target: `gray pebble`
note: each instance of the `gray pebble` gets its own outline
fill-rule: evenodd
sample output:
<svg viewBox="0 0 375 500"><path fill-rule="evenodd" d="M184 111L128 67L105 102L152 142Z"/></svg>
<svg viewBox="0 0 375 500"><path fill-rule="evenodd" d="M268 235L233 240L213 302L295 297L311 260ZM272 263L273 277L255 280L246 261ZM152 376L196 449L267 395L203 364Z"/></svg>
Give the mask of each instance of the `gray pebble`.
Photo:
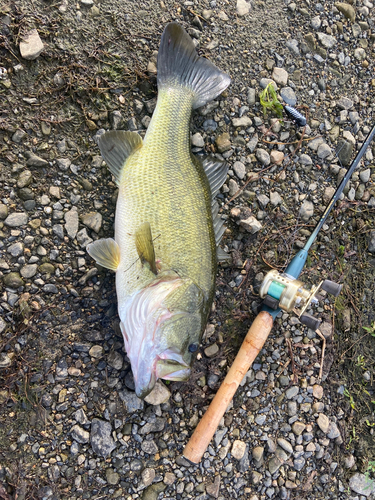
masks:
<svg viewBox="0 0 375 500"><path fill-rule="evenodd" d="M122 116L120 111L118 110L113 110L115 111L111 112L109 117L111 126L113 130L116 130L121 127L120 126L122 121Z"/></svg>
<svg viewBox="0 0 375 500"><path fill-rule="evenodd" d="M341 97L337 102L337 106L341 109L348 110L352 108L353 106L353 101L350 99L346 97Z"/></svg>
<svg viewBox="0 0 375 500"><path fill-rule="evenodd" d="M243 179L245 178L246 174L246 169L245 165L241 162L240 161L236 161L233 166L233 169L238 178L242 180Z"/></svg>
<svg viewBox="0 0 375 500"><path fill-rule="evenodd" d="M93 450L96 454L105 458L116 448L116 446L111 435L112 433L112 428L110 423L97 418L92 419L91 432L91 436L90 442Z"/></svg>
<svg viewBox="0 0 375 500"><path fill-rule="evenodd" d="M298 386L293 386L286 390L285 395L287 399L291 399L295 397L299 393L299 389Z"/></svg>
<svg viewBox="0 0 375 500"><path fill-rule="evenodd" d="M270 202L270 198L263 194L259 194L261 195L257 195L257 198L262 208L265 208L268 204Z"/></svg>
<svg viewBox="0 0 375 500"><path fill-rule="evenodd" d="M324 159L326 158L332 153L331 148L326 144L324 143L320 145L319 146L317 150L317 154L320 159Z"/></svg>
<svg viewBox="0 0 375 500"><path fill-rule="evenodd" d="M324 47L329 49L334 47L335 46L337 42L335 38L332 36L322 32L318 32L317 35L318 38L321 43Z"/></svg>
<svg viewBox="0 0 375 500"><path fill-rule="evenodd" d="M217 124L214 120L209 119L204 122L202 126L204 131L208 133L213 132L217 129L218 125Z"/></svg>
<svg viewBox="0 0 375 500"><path fill-rule="evenodd" d="M81 247L82 248L86 248L87 245L93 241L88 235L87 232L86 228L84 228L78 232L76 236L78 242Z"/></svg>
<svg viewBox="0 0 375 500"><path fill-rule="evenodd" d="M371 169L369 168L365 170L360 172L359 175L360 179L363 183L367 183L369 181L371 173Z"/></svg>
<svg viewBox="0 0 375 500"><path fill-rule="evenodd" d="M56 286L52 284L45 284L43 287L43 291L47 293L57 294L58 292L58 290Z"/></svg>
<svg viewBox="0 0 375 500"><path fill-rule="evenodd" d="M82 444L88 443L90 438L90 432L86 431L81 427L77 424L72 427L72 428L70 432L73 439Z"/></svg>
<svg viewBox="0 0 375 500"><path fill-rule="evenodd" d="M273 206L276 206L281 204L283 200L279 193L277 192L270 192L270 201Z"/></svg>
<svg viewBox="0 0 375 500"><path fill-rule="evenodd" d="M256 91L254 88L250 88L248 89L247 98L247 103L250 105L248 106L252 106L255 104L256 100Z"/></svg>
<svg viewBox="0 0 375 500"><path fill-rule="evenodd" d="M300 209L300 215L302 219L302 220L307 221L313 216L314 212L314 206L312 202L308 200L305 200Z"/></svg>
<svg viewBox="0 0 375 500"><path fill-rule="evenodd" d="M78 231L79 224L79 221L78 212L76 207L73 207L73 208L64 214L65 224L65 229L69 238L73 240L76 236Z"/></svg>
<svg viewBox="0 0 375 500"><path fill-rule="evenodd" d="M356 473L349 479L349 485L352 490L361 495L368 497L373 493L375 493L375 483L370 477L360 473Z"/></svg>
<svg viewBox="0 0 375 500"><path fill-rule="evenodd" d="M229 196L231 197L235 195L239 189L239 186L237 182L233 179L229 179L228 185L229 189Z"/></svg>
<svg viewBox="0 0 375 500"><path fill-rule="evenodd" d="M37 264L29 264L22 267L20 272L21 276L28 279L29 278L34 277L37 272L37 268L38 268Z"/></svg>
<svg viewBox="0 0 375 500"><path fill-rule="evenodd" d="M27 166L40 167L45 167L49 166L49 162L48 161L33 154L31 154L28 159L26 163Z"/></svg>
<svg viewBox="0 0 375 500"><path fill-rule="evenodd" d="M291 106L295 106L297 102L296 94L295 94L294 90L290 87L285 87L281 89L280 94L282 98L285 102L286 103Z"/></svg>
<svg viewBox="0 0 375 500"><path fill-rule="evenodd" d="M299 57L300 53L298 45L298 41L295 39L290 39L286 42L286 46L290 51L291 53Z"/></svg>
<svg viewBox="0 0 375 500"><path fill-rule="evenodd" d="M202 136L199 132L198 132L194 134L191 139L191 142L193 146L201 148L204 147L204 140Z"/></svg>
<svg viewBox="0 0 375 500"><path fill-rule="evenodd" d="M64 158L59 158L61 159L56 159L56 162L58 167L61 171L66 172L69 168L71 164L71 163L70 159Z"/></svg>
<svg viewBox="0 0 375 500"><path fill-rule="evenodd" d="M24 250L24 244L21 242L16 242L8 247L7 249L7 253L8 253L13 257L17 257L23 254Z"/></svg>
<svg viewBox="0 0 375 500"><path fill-rule="evenodd" d="M267 167L271 162L271 160L270 156L266 150L261 148L258 148L255 153L255 155L261 164Z"/></svg>
<svg viewBox="0 0 375 500"><path fill-rule="evenodd" d="M259 135L255 134L253 136L247 144L247 148L249 149L251 153L253 153L258 143L258 136Z"/></svg>
<svg viewBox="0 0 375 500"><path fill-rule="evenodd" d="M102 217L100 213L96 212L94 213L90 213L83 216L82 215L82 220L83 224L97 233L98 233L101 227L102 223Z"/></svg>
<svg viewBox="0 0 375 500"><path fill-rule="evenodd" d="M368 236L368 251L372 253L375 253L375 230L371 230Z"/></svg>
<svg viewBox="0 0 375 500"><path fill-rule="evenodd" d="M294 461L294 468L298 471L302 470L306 462L305 458L303 458L302 456L297 458Z"/></svg>
<svg viewBox="0 0 375 500"><path fill-rule="evenodd" d="M288 453L290 454L293 453L293 448L291 444L286 439L282 438L278 438L277 441L278 445L282 448Z"/></svg>
<svg viewBox="0 0 375 500"><path fill-rule="evenodd" d="M144 408L144 404L143 400L137 397L135 393L135 392L128 391L128 390L124 388L124 389L118 392L119 396L122 401L123 401L125 408L128 413L133 413Z"/></svg>
<svg viewBox="0 0 375 500"><path fill-rule="evenodd" d="M158 452L158 448L155 442L156 441L150 440L144 440L146 441L142 441L141 446L142 451L151 455L153 455L157 453Z"/></svg>
<svg viewBox="0 0 375 500"><path fill-rule="evenodd" d="M28 217L26 213L18 213L16 212L11 214L5 219L4 224L10 227L19 227L27 224L28 222Z"/></svg>
<svg viewBox="0 0 375 500"><path fill-rule="evenodd" d="M322 21L321 20L320 16L316 16L312 18L310 22L310 26L315 30L316 30L320 29Z"/></svg>
<svg viewBox="0 0 375 500"><path fill-rule="evenodd" d="M6 218L8 215L8 209L7 205L0 203L0 220L6 219Z"/></svg>

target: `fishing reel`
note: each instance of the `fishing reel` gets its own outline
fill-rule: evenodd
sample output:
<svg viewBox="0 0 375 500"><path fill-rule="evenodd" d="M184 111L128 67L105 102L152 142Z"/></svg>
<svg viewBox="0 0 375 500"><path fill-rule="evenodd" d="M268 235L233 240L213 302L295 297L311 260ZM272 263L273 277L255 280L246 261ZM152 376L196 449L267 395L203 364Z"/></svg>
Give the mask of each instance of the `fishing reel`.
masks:
<svg viewBox="0 0 375 500"><path fill-rule="evenodd" d="M305 312L311 303L318 303L317 294L319 290L323 290L337 297L341 293L342 285L336 283L329 280L322 281L316 286L312 286L312 289L307 289L302 282L285 273L281 274L276 270L271 270L267 274L262 283L260 290L260 297L264 299L264 305L275 311L279 309L290 312L296 308L300 309L299 316L300 321L310 329L315 330L319 328L321 320Z"/></svg>

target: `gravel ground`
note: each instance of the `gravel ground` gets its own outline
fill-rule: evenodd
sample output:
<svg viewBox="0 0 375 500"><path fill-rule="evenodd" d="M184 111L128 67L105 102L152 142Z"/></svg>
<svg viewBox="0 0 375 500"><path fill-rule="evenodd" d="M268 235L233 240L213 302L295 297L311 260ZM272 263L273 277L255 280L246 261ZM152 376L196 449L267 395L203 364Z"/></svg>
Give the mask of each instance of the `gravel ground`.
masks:
<svg viewBox="0 0 375 500"><path fill-rule="evenodd" d="M319 334L305 328L293 314L281 314L270 337L239 389L200 465L192 466L180 454L226 373L259 307L258 287L270 265L282 270L296 250L301 249L374 121L374 65L375 9L371 1L319 2L217 0L143 2L95 0L15 1L0 6L0 382L0 499L210 499L375 499L374 377L375 335L363 329L375 321L375 187L374 146L370 147L313 247L302 279L309 284L328 278L345 284L336 303L325 294L314 313L323 319ZM99 129L129 129L144 135L155 105L156 52L165 23L173 20L181 23L193 38L200 52L232 76L232 86L220 97L194 113L191 129L193 152L201 156L212 154L228 160L230 172L218 198L227 227L222 246L232 254L233 264L220 267L212 314L189 383L162 384L145 402L135 397L132 375L119 330L113 274L96 266L84 249L89 242L112 234L117 189L94 143ZM284 102L297 107L309 118L304 133L290 121L281 122L263 114L258 95L272 78Z"/></svg>

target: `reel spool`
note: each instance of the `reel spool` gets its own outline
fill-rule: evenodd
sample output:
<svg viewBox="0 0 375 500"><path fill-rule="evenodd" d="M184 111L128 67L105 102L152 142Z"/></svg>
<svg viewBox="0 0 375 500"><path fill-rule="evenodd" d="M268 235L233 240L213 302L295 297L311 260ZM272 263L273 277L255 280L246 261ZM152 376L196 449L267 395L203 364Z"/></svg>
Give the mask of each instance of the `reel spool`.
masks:
<svg viewBox="0 0 375 500"><path fill-rule="evenodd" d="M316 286L312 286L311 289L307 289L302 282L285 273L281 274L276 270L270 270L267 274L262 283L260 290L260 297L264 299L264 304L274 310L281 309L287 312L291 312L295 308L301 308L299 316L300 321L311 329L316 330L322 321L305 312L311 303L318 303L317 292L321 289L337 297L341 291L342 286L329 280L322 281Z"/></svg>

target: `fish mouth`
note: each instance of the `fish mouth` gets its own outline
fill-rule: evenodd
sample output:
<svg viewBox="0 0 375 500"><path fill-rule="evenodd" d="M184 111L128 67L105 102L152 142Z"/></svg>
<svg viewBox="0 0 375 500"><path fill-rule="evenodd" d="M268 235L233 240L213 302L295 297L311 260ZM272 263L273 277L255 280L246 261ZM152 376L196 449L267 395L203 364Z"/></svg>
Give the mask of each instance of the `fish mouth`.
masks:
<svg viewBox="0 0 375 500"><path fill-rule="evenodd" d="M182 355L171 349L168 349L160 354L151 365L149 360L144 360L138 364L136 373L133 372L134 378L136 395L140 398L146 397L153 389L158 379L162 379L172 381L182 381L186 380L190 377L191 369L189 365L184 361Z"/></svg>

